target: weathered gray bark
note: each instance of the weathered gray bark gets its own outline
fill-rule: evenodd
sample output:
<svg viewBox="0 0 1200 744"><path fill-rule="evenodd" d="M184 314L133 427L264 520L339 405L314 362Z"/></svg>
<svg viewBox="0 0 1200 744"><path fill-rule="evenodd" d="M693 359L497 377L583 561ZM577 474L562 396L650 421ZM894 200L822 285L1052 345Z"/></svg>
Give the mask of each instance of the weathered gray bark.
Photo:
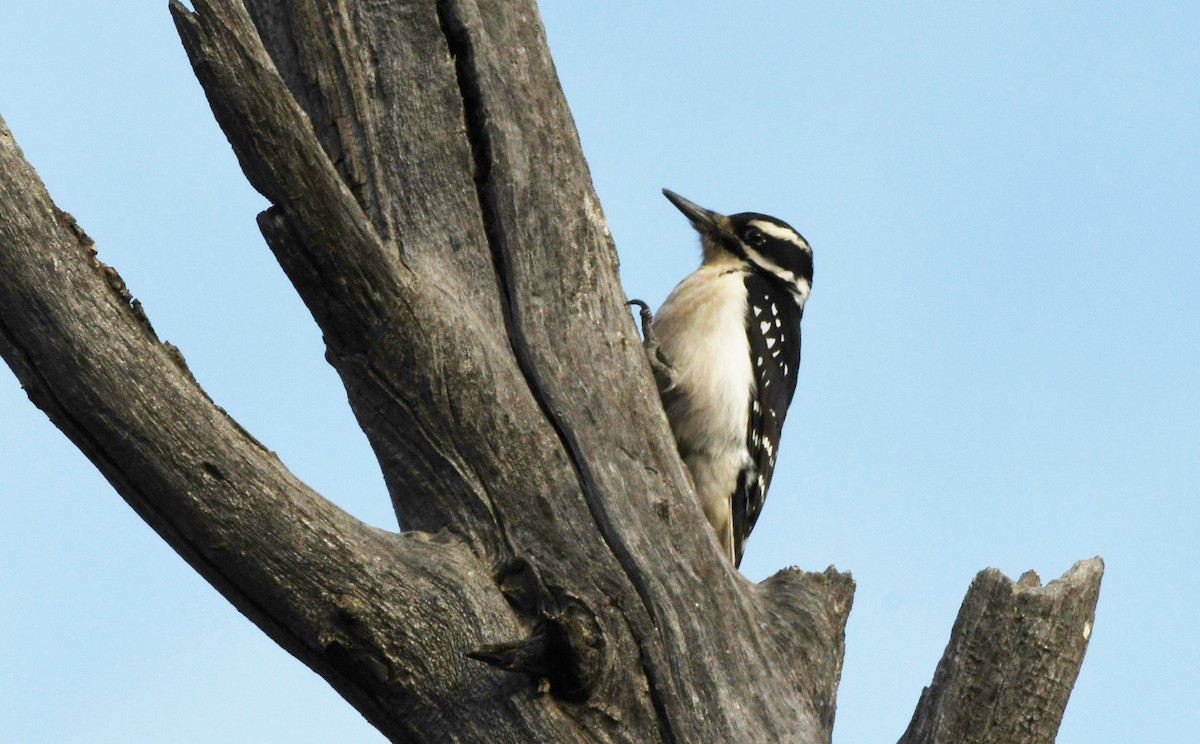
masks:
<svg viewBox="0 0 1200 744"><path fill-rule="evenodd" d="M176 2L171 9L193 66L250 182L274 204L258 218L265 239L325 334L327 354L379 459L404 534L385 533L356 522L306 487L203 393L175 348L160 343L140 307L69 216L58 210L0 123L0 351L30 395L159 534L265 632L321 675L388 737L404 741L829 741L853 584L846 573L786 570L754 586L723 561L688 487L618 282L616 257L531 0L196 0L194 13ZM1001 710L1053 733L1066 699L1020 696L1048 679L1073 680L1083 656L1077 637L1045 639L1062 657L1016 674ZM995 674L1000 657L980 651L981 664L938 675L917 716L924 722L971 716L976 676ZM1087 575L1091 593L1022 608L1047 627L1093 614L1099 570ZM977 635L982 649L1034 650L991 631ZM947 740L909 732L911 742Z"/></svg>
<svg viewBox="0 0 1200 744"><path fill-rule="evenodd" d="M967 744L990 742L1053 742L1090 638L1104 565L1100 557L1076 563L1064 576L1042 588L1038 574L1030 570L1015 583L994 569L983 571L973 581L956 620L947 648L900 744L938 743Z"/></svg>

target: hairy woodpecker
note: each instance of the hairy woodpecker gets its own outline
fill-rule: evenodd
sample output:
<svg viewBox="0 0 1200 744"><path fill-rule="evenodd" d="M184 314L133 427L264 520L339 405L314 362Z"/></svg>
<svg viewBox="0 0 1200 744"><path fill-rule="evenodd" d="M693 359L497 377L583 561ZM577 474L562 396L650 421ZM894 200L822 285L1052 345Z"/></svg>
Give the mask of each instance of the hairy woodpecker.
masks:
<svg viewBox="0 0 1200 744"><path fill-rule="evenodd" d="M681 457L688 468L703 510L729 560L739 567L747 539L761 511L776 462L782 426L796 387L801 347L800 323L813 278L813 253L807 241L794 228L775 218L756 213L718 215L664 188L663 194L684 214L699 233L703 256L702 265L678 284L654 316L639 300L646 347Z"/></svg>

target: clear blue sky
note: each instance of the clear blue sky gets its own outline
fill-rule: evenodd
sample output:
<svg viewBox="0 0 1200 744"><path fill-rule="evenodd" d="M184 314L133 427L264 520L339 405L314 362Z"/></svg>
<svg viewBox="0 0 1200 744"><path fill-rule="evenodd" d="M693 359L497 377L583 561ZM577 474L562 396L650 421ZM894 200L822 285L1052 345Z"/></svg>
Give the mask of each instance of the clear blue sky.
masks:
<svg viewBox="0 0 1200 744"><path fill-rule="evenodd" d="M1063 724L1060 743L1191 742L1200 726L1200 647L1193 632L1200 598L1200 5L1152 3L859 4L546 1L542 6L551 44L620 253L627 292L657 305L698 259L695 239L682 217L658 194L663 185L715 210L768 212L797 225L815 247L817 276L806 314L800 388L783 439L779 471L742 568L754 580L787 565L849 569L858 581L834 740L840 744L896 740L935 668L967 584L984 567L1056 577L1078 559L1102 554L1108 565L1091 647ZM163 3L69 2L0 5L0 111L61 207L74 213L141 299L161 336L181 347L206 390L308 482L355 514L382 527L394 523L381 480L322 349L316 328L260 240L253 218L264 202L246 186L194 80ZM162 543L27 400L9 371L0 372L0 740L18 742L374 742L383 740L324 683L262 636Z"/></svg>

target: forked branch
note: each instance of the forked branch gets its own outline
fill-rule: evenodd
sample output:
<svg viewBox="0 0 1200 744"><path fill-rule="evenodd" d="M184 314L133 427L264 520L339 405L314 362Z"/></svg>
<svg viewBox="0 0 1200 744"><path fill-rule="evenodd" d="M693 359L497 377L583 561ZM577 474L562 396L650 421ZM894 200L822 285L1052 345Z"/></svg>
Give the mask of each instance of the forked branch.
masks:
<svg viewBox="0 0 1200 744"><path fill-rule="evenodd" d="M324 333L328 353L380 463L399 520L410 532L396 535L362 525L311 491L202 392L174 347L159 342L140 306L69 216L58 210L0 122L0 352L37 402L157 532L266 633L324 677L393 741L523 742L830 741L853 582L846 573L788 570L753 586L723 560L687 483L618 281L617 259L531 0L197 0L194 12L176 1L170 6L191 62L250 182L273 203L257 220L269 246ZM1054 730L1083 655L1101 570L1095 561L1042 589L985 572L973 585L946 655L904 741L949 741L948 735L1038 737Z"/></svg>

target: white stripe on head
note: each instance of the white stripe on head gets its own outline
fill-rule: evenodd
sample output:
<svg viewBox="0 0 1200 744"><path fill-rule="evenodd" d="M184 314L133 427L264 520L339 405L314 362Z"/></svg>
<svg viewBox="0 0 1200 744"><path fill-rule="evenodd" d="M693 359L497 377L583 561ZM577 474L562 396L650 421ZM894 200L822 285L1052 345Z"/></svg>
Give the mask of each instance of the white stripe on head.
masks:
<svg viewBox="0 0 1200 744"><path fill-rule="evenodd" d="M798 304L803 307L811 289L811 283L806 279L797 276L794 272L784 269L773 261L767 258L750 246L743 245L742 247L750 261L755 264L787 282Z"/></svg>
<svg viewBox="0 0 1200 744"><path fill-rule="evenodd" d="M765 234L777 239L790 242L798 248L805 250L811 250L805 241L794 231L771 222L756 219L749 221L748 225L756 228Z"/></svg>

